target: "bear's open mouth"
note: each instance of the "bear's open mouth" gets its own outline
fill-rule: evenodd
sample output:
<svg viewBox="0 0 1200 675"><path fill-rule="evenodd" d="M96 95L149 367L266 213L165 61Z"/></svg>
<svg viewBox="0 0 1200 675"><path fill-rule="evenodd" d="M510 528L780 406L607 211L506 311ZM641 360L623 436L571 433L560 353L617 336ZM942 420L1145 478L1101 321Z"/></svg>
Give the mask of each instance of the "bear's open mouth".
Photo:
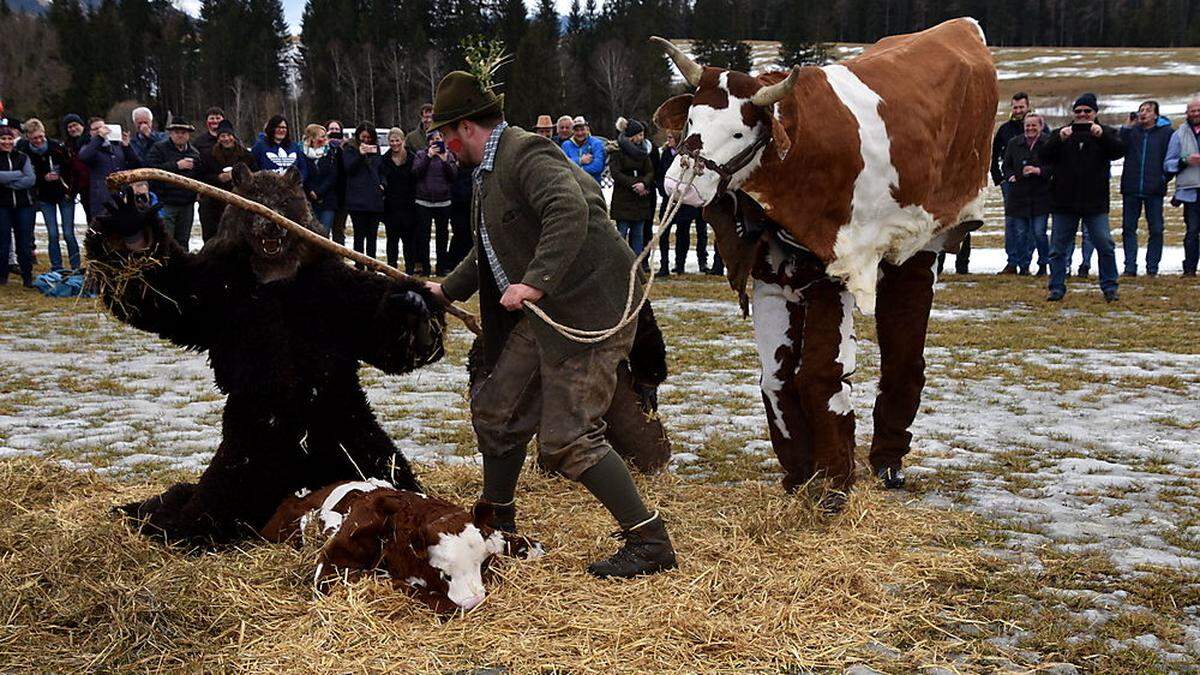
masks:
<svg viewBox="0 0 1200 675"><path fill-rule="evenodd" d="M278 255L282 249L282 238L260 238L260 246L264 254L270 257Z"/></svg>

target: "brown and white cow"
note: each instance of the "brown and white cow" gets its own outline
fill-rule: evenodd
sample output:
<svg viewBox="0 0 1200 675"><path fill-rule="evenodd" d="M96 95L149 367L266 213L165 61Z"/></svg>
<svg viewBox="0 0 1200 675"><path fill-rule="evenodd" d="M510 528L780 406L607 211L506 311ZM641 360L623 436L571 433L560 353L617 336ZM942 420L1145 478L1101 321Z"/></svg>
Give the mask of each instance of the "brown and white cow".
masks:
<svg viewBox="0 0 1200 675"><path fill-rule="evenodd" d="M695 92L667 100L654 115L658 127L683 131L680 151L665 178L668 191L685 188L684 202L704 206L735 289L742 294L747 275L754 275L754 324L762 365L762 387L774 446L791 488L820 473L845 488L853 481L854 426L848 379L855 366L852 308L877 316L881 354L880 400L876 403L876 442L872 447L872 466L897 469L911 439L908 432L924 384L922 352L932 295L933 265L937 250L954 250L963 234L981 223L992 127L998 97L995 68L981 29L973 19L956 19L919 33L885 38L848 62L759 76L697 65L671 43L657 38ZM743 226L748 217L772 225L759 235Z"/></svg>
<svg viewBox="0 0 1200 675"><path fill-rule="evenodd" d="M485 599L484 575L496 554L528 559L544 554L539 543L490 528L491 513L486 505L477 506L473 513L442 499L407 490L400 490L377 478L364 481L340 481L314 492L302 491L284 501L260 533L267 541L302 544L306 533L316 529L323 542L315 565L314 586L320 592L334 579L374 571L386 572L395 585L439 612L470 611Z"/></svg>

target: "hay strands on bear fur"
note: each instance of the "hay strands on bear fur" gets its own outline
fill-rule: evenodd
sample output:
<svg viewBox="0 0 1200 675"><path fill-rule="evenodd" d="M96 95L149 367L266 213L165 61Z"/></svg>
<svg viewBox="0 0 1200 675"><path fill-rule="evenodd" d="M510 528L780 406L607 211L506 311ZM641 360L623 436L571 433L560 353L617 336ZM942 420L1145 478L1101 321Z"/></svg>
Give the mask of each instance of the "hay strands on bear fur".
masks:
<svg viewBox="0 0 1200 675"><path fill-rule="evenodd" d="M336 243L272 210L264 205L229 191L160 169L141 168L112 173L107 178L108 189L114 190L131 183L143 181L156 181L168 183L194 191L199 195L216 199L230 205L253 213L269 220L295 234L308 243L354 261L396 279L410 279L409 275L380 261ZM476 316L452 304L447 304L446 312L460 319L473 334L479 335L481 330Z"/></svg>

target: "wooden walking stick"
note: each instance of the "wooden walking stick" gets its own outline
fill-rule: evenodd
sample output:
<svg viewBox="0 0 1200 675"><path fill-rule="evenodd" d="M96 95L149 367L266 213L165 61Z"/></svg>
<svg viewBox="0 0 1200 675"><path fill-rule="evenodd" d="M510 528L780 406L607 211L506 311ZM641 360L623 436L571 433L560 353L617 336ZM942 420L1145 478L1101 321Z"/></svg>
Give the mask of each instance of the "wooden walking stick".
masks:
<svg viewBox="0 0 1200 675"><path fill-rule="evenodd" d="M248 211L274 222L309 243L366 266L398 280L415 279L383 262L338 244L261 204L226 190L160 169L140 168L116 172L106 178L108 189L115 191L130 183L145 181L155 181L173 184L193 191L202 196L214 198L232 206ZM482 332L477 317L451 303L445 305L447 313L461 320L468 329L477 336Z"/></svg>

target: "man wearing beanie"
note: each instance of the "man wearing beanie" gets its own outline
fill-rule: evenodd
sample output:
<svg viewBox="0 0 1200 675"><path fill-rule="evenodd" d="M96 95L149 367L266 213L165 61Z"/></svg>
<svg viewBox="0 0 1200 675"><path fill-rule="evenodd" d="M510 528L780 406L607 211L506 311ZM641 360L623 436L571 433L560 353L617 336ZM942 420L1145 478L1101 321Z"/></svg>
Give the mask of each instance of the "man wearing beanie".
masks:
<svg viewBox="0 0 1200 675"><path fill-rule="evenodd" d="M617 324L623 313L633 255L612 226L599 185L579 165L568 160L551 140L506 124L503 115L503 95L497 96L475 75L454 71L441 80L436 93L431 130L441 130L450 148L465 165L474 165L472 212L475 248L441 284L427 282L433 294L458 302L479 292L484 358L495 366L471 398L471 416L483 461L483 502L494 508L496 528L515 532L515 491L529 441L537 431L543 466L584 485L618 521L624 545L612 556L587 567L597 577L632 577L676 568L675 554L660 514L648 511L625 465L606 440L604 416L617 385L616 367L629 353L637 325L633 324L597 344L583 344L569 340L522 306L525 301L535 304L556 322L585 330L605 330ZM632 292L642 292L640 278Z"/></svg>
<svg viewBox="0 0 1200 675"><path fill-rule="evenodd" d="M1073 252L1076 233L1081 225L1089 235L1098 257L1100 287L1107 302L1118 300L1118 283L1113 241L1109 228L1109 194L1110 162L1125 155L1125 145L1116 128L1096 123L1099 107L1095 94L1085 92L1073 104L1073 123L1055 130L1042 149L1042 160L1054 167L1051 182L1051 202L1052 222L1049 259L1050 269L1048 301L1061 301L1066 292L1066 279Z"/></svg>

